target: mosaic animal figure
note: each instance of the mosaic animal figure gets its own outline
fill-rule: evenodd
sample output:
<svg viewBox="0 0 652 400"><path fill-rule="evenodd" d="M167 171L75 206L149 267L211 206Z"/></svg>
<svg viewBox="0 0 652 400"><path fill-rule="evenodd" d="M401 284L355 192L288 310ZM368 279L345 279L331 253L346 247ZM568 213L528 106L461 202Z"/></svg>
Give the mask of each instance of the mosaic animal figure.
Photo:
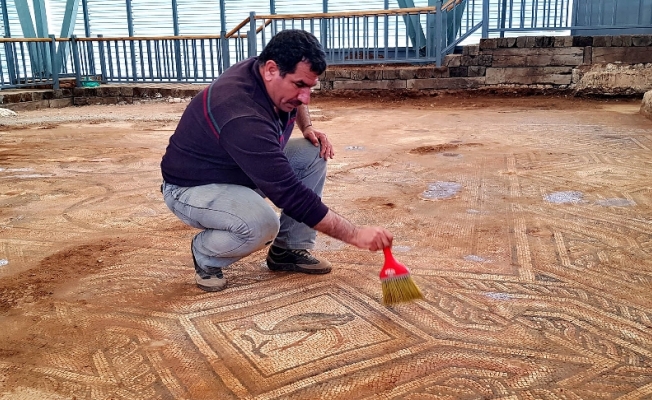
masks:
<svg viewBox="0 0 652 400"><path fill-rule="evenodd" d="M344 325L356 318L354 315L349 313L340 314L318 313L303 313L290 316L278 322L271 329L263 329L253 322L244 323L242 327L253 330L258 333L268 336L273 336L291 333L302 332L306 332L305 336L285 346L275 348L269 350L283 350L300 345L306 340L320 331L325 330L329 330L333 333L337 340L331 348L340 348L344 343L344 339L339 331L338 326ZM252 343L253 352L261 357L268 357L260 349L272 340L265 340L258 344L249 335L243 334L242 338Z"/></svg>

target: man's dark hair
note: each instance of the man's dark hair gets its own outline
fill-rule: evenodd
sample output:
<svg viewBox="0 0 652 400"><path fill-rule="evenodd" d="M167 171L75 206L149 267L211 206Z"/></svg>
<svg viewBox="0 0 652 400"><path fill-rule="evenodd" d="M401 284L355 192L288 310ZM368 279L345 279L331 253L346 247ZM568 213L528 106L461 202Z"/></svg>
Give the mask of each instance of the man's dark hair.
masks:
<svg viewBox="0 0 652 400"><path fill-rule="evenodd" d="M318 75L322 74L325 70L327 65L326 60L326 55L320 43L314 35L304 30L291 29L281 31L272 37L259 56L259 65L264 65L267 61L272 60L278 65L281 77L289 73L294 73L299 62L304 61L309 63L311 71Z"/></svg>

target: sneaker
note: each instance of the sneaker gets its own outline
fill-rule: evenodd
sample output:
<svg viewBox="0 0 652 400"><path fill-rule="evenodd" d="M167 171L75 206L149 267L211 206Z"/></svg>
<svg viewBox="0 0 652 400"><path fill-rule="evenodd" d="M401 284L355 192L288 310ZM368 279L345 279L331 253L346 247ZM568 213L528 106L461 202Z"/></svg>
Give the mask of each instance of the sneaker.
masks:
<svg viewBox="0 0 652 400"><path fill-rule="evenodd" d="M327 261L316 257L310 254L309 250L297 250L285 249L275 246L271 246L266 260L269 269L273 271L290 271L301 272L309 274L325 274L331 272L331 264Z"/></svg>
<svg viewBox="0 0 652 400"><path fill-rule="evenodd" d="M204 291L213 292L222 290L227 286L227 281L224 277L221 268L216 267L212 267L207 271L202 270L198 265L191 245L191 252L195 269L196 270L195 279L197 286Z"/></svg>

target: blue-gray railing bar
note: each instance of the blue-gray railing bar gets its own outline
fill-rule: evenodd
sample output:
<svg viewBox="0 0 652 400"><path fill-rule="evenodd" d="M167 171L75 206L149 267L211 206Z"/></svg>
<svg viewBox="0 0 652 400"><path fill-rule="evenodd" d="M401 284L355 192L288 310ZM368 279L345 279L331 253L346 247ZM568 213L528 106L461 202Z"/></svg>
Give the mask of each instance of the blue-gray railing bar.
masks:
<svg viewBox="0 0 652 400"><path fill-rule="evenodd" d="M51 77L54 91L59 89L59 73L56 71L59 71L59 65L57 53L56 49L57 49L56 39L54 35L49 35L50 40L49 45L51 60L52 69L51 73Z"/></svg>
<svg viewBox="0 0 652 400"><path fill-rule="evenodd" d="M55 84L52 71L53 61L56 57L56 52L53 56L51 52L52 48L56 48L56 43L53 47L52 37L46 38L38 38L22 39L18 38L4 39L3 53L4 59L0 58L0 67L3 71L0 75L0 88L39 86L46 84Z"/></svg>
<svg viewBox="0 0 652 400"><path fill-rule="evenodd" d="M442 2L437 0L436 12L436 16L435 14L436 19L435 30L436 34L434 38L435 40L434 48L436 57L436 65L441 67L442 63L442 50L441 52L442 44L442 36L440 32L443 25L443 21Z"/></svg>
<svg viewBox="0 0 652 400"><path fill-rule="evenodd" d="M257 42L256 31L257 29L255 12L250 12L249 21L250 19L249 26L249 30L247 35L248 43L248 56L258 55L257 46Z"/></svg>
<svg viewBox="0 0 652 400"><path fill-rule="evenodd" d="M100 42L85 38L77 38L77 49L87 48L78 43L84 40L93 43L97 51L78 55L81 60L96 58L104 68L103 76L105 82L122 82L126 81L137 82L178 82L180 75L183 82L210 82L224 71L220 36L206 37L114 38L104 38ZM81 62L81 78L94 75L87 62ZM98 43L102 45L102 52L97 49ZM134 59L137 63L134 70Z"/></svg>
<svg viewBox="0 0 652 400"><path fill-rule="evenodd" d="M383 10L349 13L274 15L267 16L251 14L247 22L249 27L240 26L232 32L238 33L247 29L249 44L248 57L257 53L258 49L265 46L274 29L282 29L299 28L309 30L321 40L327 54L329 63L338 64L391 62L437 62L441 65L443 54L439 54L443 48L454 47L455 36L469 33L461 27L462 13L457 21L451 16L442 17L458 9L457 7L466 5L466 0L448 0L445 8L441 0L436 2L440 11L437 18L437 7L427 7L411 9ZM419 35L403 28L403 21L409 21L410 29L415 30L425 25L428 31L428 36ZM451 47L443 41L442 35L451 35ZM272 19L269 29L258 22ZM255 26L259 34L255 39L251 37ZM452 20L450 30L444 21ZM242 55L238 54L235 61L240 61ZM480 29L477 24L470 29Z"/></svg>
<svg viewBox="0 0 652 400"><path fill-rule="evenodd" d="M75 71L76 83L76 87L82 87L82 71L79 53L80 53L78 47L77 38L74 34L71 38L70 44L72 48L72 53Z"/></svg>

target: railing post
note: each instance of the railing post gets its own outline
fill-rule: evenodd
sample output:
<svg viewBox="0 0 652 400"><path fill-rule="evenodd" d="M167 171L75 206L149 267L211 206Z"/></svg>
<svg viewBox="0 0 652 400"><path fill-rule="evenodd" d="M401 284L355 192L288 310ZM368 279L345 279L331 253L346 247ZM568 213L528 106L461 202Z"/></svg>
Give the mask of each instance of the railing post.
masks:
<svg viewBox="0 0 652 400"><path fill-rule="evenodd" d="M443 21L442 0L438 0L436 4L435 32L436 64L439 68L442 64L442 54L446 46L442 46L443 28Z"/></svg>
<svg viewBox="0 0 652 400"><path fill-rule="evenodd" d="M248 57L252 57L257 55L257 46L256 25L255 12L250 12L250 29L247 35L248 43Z"/></svg>
<svg viewBox="0 0 652 400"><path fill-rule="evenodd" d="M329 30L330 20L326 18L320 18L320 24L321 36L320 40L323 48L326 50L330 48L329 43ZM328 0L323 0L322 9L323 14L328 14ZM333 46L334 48L334 43Z"/></svg>
<svg viewBox="0 0 652 400"><path fill-rule="evenodd" d="M106 83L107 81L107 75L105 58L104 43L101 39L104 35L98 35L99 40L98 43L98 50L99 54L101 71L102 75L102 83Z"/></svg>
<svg viewBox="0 0 652 400"><path fill-rule="evenodd" d="M482 0L482 35L481 33L482 38L488 38L489 36L489 20L490 0Z"/></svg>
<svg viewBox="0 0 652 400"><path fill-rule="evenodd" d="M54 35L49 35L50 39L50 54L52 69L53 89L56 90L60 89L59 82L59 78L60 68L58 62L58 58L56 50L56 41Z"/></svg>
<svg viewBox="0 0 652 400"><path fill-rule="evenodd" d="M173 40L175 45L174 48L176 61L177 79L180 83L183 79L182 63L181 46L181 42L178 38Z"/></svg>
<svg viewBox="0 0 652 400"><path fill-rule="evenodd" d="M229 38L226 37L226 5L224 2L227 0L220 0L220 29L221 27L220 35L220 39L222 43L222 62L224 65L224 71L231 66L231 57L229 53Z"/></svg>
<svg viewBox="0 0 652 400"><path fill-rule="evenodd" d="M76 87L82 87L81 81L82 77L81 70L81 66L79 54L79 50L77 46L77 35L72 35L70 39L73 57L73 61L76 79Z"/></svg>

